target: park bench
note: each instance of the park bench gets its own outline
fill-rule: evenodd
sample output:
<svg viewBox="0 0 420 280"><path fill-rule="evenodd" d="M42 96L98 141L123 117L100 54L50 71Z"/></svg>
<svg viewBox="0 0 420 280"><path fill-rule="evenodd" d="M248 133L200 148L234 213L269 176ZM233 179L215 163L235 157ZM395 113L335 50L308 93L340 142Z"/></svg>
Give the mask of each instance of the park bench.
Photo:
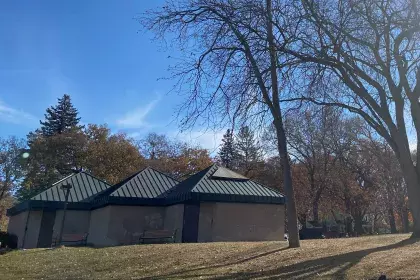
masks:
<svg viewBox="0 0 420 280"><path fill-rule="evenodd" d="M174 230L145 230L141 236L139 238L139 243L143 243L142 244L146 243L150 241L158 241L156 242L163 241L168 241L174 243L175 243L175 239L177 230L176 229Z"/></svg>
<svg viewBox="0 0 420 280"><path fill-rule="evenodd" d="M61 243L64 244L85 245L83 246L87 245L87 243L88 233L79 234L75 234L73 233L71 234L63 234ZM55 236L53 239L52 246L55 246L60 245L62 244L58 244L59 238L59 236Z"/></svg>

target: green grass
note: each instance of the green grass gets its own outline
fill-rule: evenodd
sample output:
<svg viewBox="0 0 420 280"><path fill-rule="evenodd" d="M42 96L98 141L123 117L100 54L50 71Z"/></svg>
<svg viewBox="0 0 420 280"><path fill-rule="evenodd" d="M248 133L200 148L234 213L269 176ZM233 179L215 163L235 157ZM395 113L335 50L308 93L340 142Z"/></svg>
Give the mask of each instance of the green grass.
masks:
<svg viewBox="0 0 420 280"><path fill-rule="evenodd" d="M198 279L334 279L377 279L382 272L392 279L418 279L420 275L420 241L409 239L409 235L385 235L356 238L302 241L302 247L298 249L286 249L287 242L256 242L185 244L139 245L95 249L91 248L78 248L40 249L13 251L0 256L0 279Z"/></svg>

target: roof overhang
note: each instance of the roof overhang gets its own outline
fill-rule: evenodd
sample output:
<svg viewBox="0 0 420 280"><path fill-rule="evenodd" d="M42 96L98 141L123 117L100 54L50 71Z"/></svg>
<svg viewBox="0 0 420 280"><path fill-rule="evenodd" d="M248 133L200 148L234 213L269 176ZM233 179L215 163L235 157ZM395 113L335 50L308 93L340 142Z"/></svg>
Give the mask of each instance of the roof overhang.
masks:
<svg viewBox="0 0 420 280"><path fill-rule="evenodd" d="M167 204L167 200L163 198L131 198L121 197L110 196L94 201L91 205L91 210L104 207L111 205L132 206L166 206Z"/></svg>
<svg viewBox="0 0 420 280"><path fill-rule="evenodd" d="M286 202L285 197L280 197L258 196L249 196L229 194L222 194L190 192L191 193L184 193L183 195L179 196L172 197L170 201L167 201L166 205L170 205L187 202L208 202L241 203L266 204L271 204L284 205Z"/></svg>
<svg viewBox="0 0 420 280"><path fill-rule="evenodd" d="M30 200L22 202L7 210L7 216L13 216L18 214L22 212L36 210L61 210L64 206L64 202L50 201ZM90 210L92 204L81 202L70 202L66 205L68 210Z"/></svg>

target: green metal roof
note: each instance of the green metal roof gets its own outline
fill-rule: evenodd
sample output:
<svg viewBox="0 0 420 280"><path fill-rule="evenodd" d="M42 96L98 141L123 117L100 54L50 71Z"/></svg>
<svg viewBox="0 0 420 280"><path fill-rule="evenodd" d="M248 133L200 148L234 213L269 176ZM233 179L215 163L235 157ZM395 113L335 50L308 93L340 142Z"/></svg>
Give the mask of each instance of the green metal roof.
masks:
<svg viewBox="0 0 420 280"><path fill-rule="evenodd" d="M48 189L34 196L30 200L46 201L63 202L65 201L65 191L60 187L69 183L72 187L70 190L68 202L85 202L89 201L89 199L97 194L102 192L111 187L112 186L103 181L89 174L82 171L77 173L72 174L55 183Z"/></svg>
<svg viewBox="0 0 420 280"><path fill-rule="evenodd" d="M131 198L140 198L151 199L158 198L171 189L179 183L179 181L161 172L150 167L147 167L112 187L114 191L110 193L110 197Z"/></svg>
<svg viewBox="0 0 420 280"><path fill-rule="evenodd" d="M215 165L213 165L205 169L188 178L179 184L174 188L164 195L169 203L178 203L183 201L194 200L202 201L235 202L260 203L285 204L285 197L279 191L266 187L258 183L232 171L226 168Z"/></svg>
<svg viewBox="0 0 420 280"><path fill-rule="evenodd" d="M198 202L202 201L223 202L285 204L285 198L279 191L266 187L226 168L215 165L212 165L181 182L161 172L149 167L142 170L113 186L84 172L75 173L53 184L52 187L38 194L27 201L22 202L9 209L6 213L10 216L29 209L62 209L65 198L65 193L60 187L65 184L72 184L69 196L69 209L93 209L110 204L127 205L149 205L162 206L193 201Z"/></svg>

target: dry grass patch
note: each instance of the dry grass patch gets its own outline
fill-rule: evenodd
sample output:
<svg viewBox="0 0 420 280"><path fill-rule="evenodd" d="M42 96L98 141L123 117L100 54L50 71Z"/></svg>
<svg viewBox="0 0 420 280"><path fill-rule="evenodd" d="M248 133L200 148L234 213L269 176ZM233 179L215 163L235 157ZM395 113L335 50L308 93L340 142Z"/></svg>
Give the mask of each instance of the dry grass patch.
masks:
<svg viewBox="0 0 420 280"><path fill-rule="evenodd" d="M410 239L408 235L386 235L357 238L302 241L302 249L286 249L287 242L256 242L185 244L139 245L97 249L85 248L36 249L23 251L14 251L0 256L0 279L159 279L312 279L377 279L382 272L392 279L420 279L420 242Z"/></svg>

